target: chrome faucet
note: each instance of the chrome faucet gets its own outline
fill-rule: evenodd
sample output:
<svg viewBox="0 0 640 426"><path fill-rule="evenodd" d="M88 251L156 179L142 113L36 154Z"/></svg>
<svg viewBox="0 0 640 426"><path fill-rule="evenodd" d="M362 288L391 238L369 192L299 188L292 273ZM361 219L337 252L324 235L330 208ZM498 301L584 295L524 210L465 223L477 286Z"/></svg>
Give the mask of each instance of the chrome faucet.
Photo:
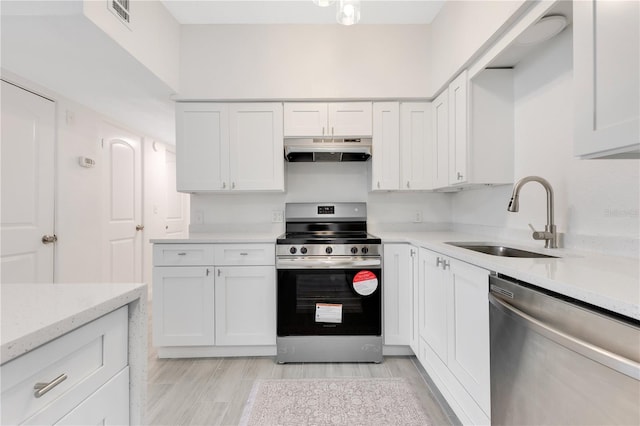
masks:
<svg viewBox="0 0 640 426"><path fill-rule="evenodd" d="M507 209L510 212L519 212L519 194L522 187L527 183L533 181L540 183L545 188L547 195L547 223L544 231L536 231L530 223L529 226L533 232L532 237L536 240L545 240L545 248L557 248L557 238L556 227L554 223L554 206L553 189L547 180L537 176L530 176L520 179L514 186L512 196Z"/></svg>

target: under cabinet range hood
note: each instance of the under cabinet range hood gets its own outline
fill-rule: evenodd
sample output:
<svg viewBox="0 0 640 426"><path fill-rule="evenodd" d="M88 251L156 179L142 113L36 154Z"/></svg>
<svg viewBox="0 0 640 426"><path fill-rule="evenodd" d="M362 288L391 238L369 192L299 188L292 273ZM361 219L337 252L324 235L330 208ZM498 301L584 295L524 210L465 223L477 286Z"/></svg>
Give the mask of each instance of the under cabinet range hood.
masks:
<svg viewBox="0 0 640 426"><path fill-rule="evenodd" d="M367 161L371 156L372 138L319 139L305 138L297 139L284 139L284 155L286 160L290 162L336 162L359 161Z"/></svg>

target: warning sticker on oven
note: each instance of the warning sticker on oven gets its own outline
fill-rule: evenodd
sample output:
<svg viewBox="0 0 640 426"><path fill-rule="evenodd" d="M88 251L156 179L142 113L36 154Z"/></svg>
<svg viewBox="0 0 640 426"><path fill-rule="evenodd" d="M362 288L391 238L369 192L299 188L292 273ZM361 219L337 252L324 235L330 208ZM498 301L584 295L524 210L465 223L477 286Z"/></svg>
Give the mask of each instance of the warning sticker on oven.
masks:
<svg viewBox="0 0 640 426"><path fill-rule="evenodd" d="M342 304L316 303L316 311L315 320L316 322L331 323L342 323Z"/></svg>
<svg viewBox="0 0 640 426"><path fill-rule="evenodd" d="M363 296L367 296L373 293L378 287L378 280L376 276L373 272L364 270L359 272L354 276L353 283L353 288L358 294Z"/></svg>

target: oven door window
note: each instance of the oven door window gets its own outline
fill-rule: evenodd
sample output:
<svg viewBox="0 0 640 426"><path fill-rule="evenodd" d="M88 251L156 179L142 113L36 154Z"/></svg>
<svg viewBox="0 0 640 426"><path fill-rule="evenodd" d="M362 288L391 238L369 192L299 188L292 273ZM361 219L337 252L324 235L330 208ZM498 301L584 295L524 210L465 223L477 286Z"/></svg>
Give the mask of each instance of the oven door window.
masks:
<svg viewBox="0 0 640 426"><path fill-rule="evenodd" d="M358 273L363 271L356 269L297 269L278 270L278 336L335 335L381 335L381 269L370 269L369 279L378 283L377 288L367 295L363 295L354 289L354 279Z"/></svg>

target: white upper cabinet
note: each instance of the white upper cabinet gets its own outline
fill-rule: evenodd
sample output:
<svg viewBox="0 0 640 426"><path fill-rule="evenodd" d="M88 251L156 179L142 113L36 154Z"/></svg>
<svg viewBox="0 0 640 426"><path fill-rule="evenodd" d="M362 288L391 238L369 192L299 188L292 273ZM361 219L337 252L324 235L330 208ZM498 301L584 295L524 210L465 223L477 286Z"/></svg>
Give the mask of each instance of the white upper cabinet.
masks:
<svg viewBox="0 0 640 426"><path fill-rule="evenodd" d="M640 3L636 1L619 1L586 0L573 2L573 49L575 97L575 130L574 151L576 155L585 158L640 158L640 35Z"/></svg>
<svg viewBox="0 0 640 426"><path fill-rule="evenodd" d="M177 191L201 191L227 188L229 171L228 166L229 146L228 105L215 103L176 103L176 131L177 135L176 150L176 159Z"/></svg>
<svg viewBox="0 0 640 426"><path fill-rule="evenodd" d="M401 171L400 181L401 189L410 190L426 190L432 188L431 175L431 118L431 103L425 102L407 102L401 104L400 119Z"/></svg>
<svg viewBox="0 0 640 426"><path fill-rule="evenodd" d="M437 189L507 184L513 183L514 124L513 73L512 69L486 69L470 80L466 71L460 74L433 102L432 169L433 188Z"/></svg>
<svg viewBox="0 0 640 426"><path fill-rule="evenodd" d="M467 93L467 72L465 71L450 83L448 90L449 114L449 184L454 184L467 182L468 177L467 168L467 126L468 122L467 117L468 98Z"/></svg>
<svg viewBox="0 0 640 426"><path fill-rule="evenodd" d="M284 190L284 165L283 142L283 114L282 105L278 103L244 103L242 104L230 104L229 118L230 122L230 154L229 169L230 173L231 189L242 190Z"/></svg>
<svg viewBox="0 0 640 426"><path fill-rule="evenodd" d="M284 103L284 137L314 137L318 138L345 137L372 137L372 102L310 103L305 102Z"/></svg>
<svg viewBox="0 0 640 426"><path fill-rule="evenodd" d="M283 120L282 103L205 103L180 103L176 104L177 156L177 187L179 191L189 192L230 191L284 191L283 137L282 124Z"/></svg>
<svg viewBox="0 0 640 426"><path fill-rule="evenodd" d="M374 102L372 169L372 190L397 190L426 190L431 189L431 125L431 104L427 102Z"/></svg>
<svg viewBox="0 0 640 426"><path fill-rule="evenodd" d="M372 190L398 190L400 179L400 106L399 102L377 102L373 104L373 113L372 164Z"/></svg>
<svg viewBox="0 0 640 426"><path fill-rule="evenodd" d="M449 97L448 88L434 100L432 107L432 185L434 189L447 187L449 183L449 147L449 120L448 99Z"/></svg>

